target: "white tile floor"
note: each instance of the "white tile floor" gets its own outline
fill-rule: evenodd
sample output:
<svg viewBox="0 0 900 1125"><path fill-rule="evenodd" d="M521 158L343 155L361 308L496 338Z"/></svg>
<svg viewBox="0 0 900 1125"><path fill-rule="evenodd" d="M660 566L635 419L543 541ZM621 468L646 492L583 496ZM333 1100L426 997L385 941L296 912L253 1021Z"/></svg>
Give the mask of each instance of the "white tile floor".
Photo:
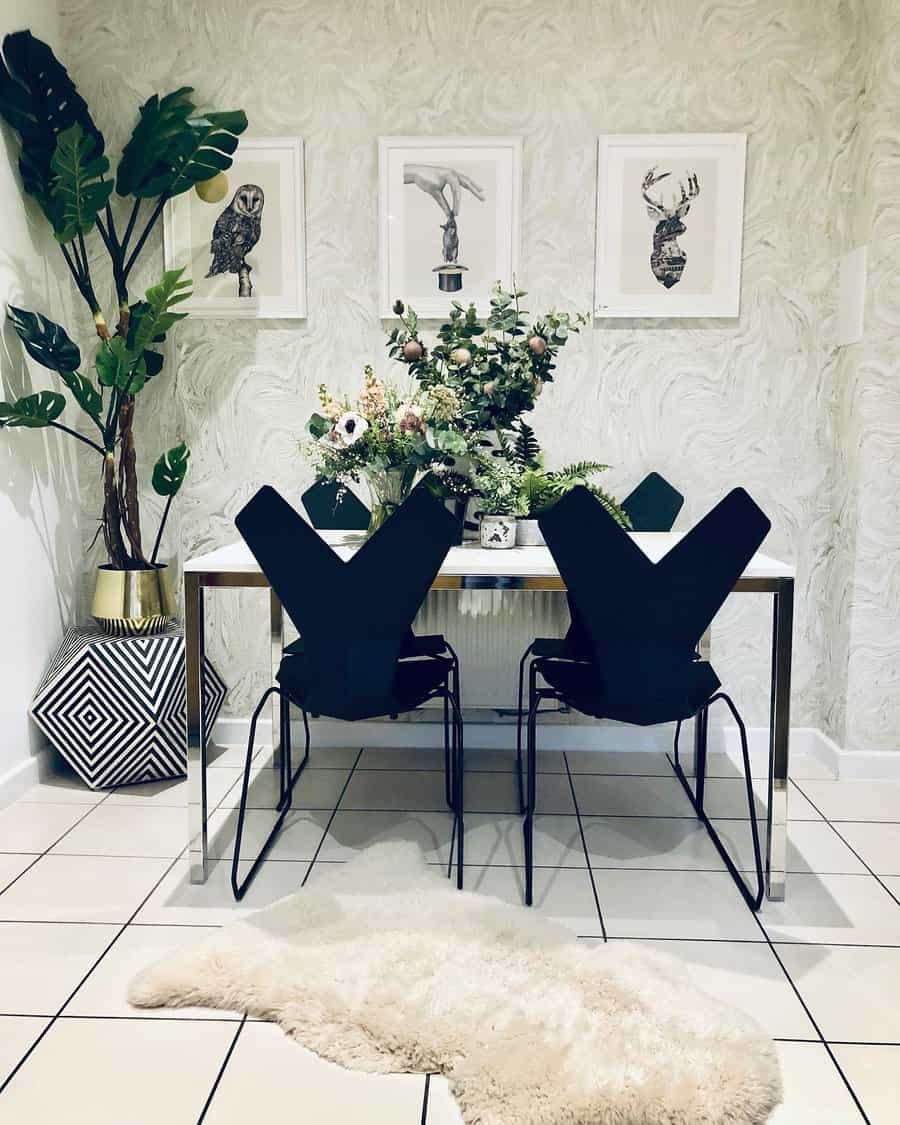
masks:
<svg viewBox="0 0 900 1125"><path fill-rule="evenodd" d="M134 1012L125 1001L127 983L138 969L183 942L199 941L213 927L289 892L380 837L416 839L434 863L447 864L451 833L438 754L402 750L322 751L298 785L296 808L240 909L232 901L228 877L239 785L239 750L222 747L209 771L213 865L207 885L193 887L186 878L184 783L165 783L94 794L65 776L42 783L0 814L0 1125L120 1125L223 1125L275 1117L317 1125L457 1125L460 1119L444 1079L402 1074L384 1078L354 1074L323 1062L285 1038L278 1028L234 1013L195 1009ZM751 1012L778 1042L787 1095L773 1125L897 1125L900 1099L900 783L836 781L804 768L792 783L788 900L766 905L758 919L745 907L661 755L543 753L536 825L536 908L566 924L586 943L633 939L678 955L700 987ZM467 887L518 902L522 894L522 850L511 755L471 751L467 787ZM709 810L747 867L749 836L733 771L725 760L712 763ZM274 780L261 755L247 825L249 847L265 833Z"/></svg>

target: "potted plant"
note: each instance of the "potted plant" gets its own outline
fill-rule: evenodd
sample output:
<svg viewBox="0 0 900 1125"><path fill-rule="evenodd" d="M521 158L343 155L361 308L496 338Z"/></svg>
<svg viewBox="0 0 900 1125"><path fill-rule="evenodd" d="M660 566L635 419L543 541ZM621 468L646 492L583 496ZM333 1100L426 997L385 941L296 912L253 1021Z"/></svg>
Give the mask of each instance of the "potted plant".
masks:
<svg viewBox="0 0 900 1125"><path fill-rule="evenodd" d="M516 543L520 546L544 545L538 521L539 516L569 491L578 486L585 486L623 527L630 528L630 520L618 503L594 482L593 478L610 467L602 463L591 461L574 462L556 470L548 470L543 467L543 455L533 430L525 421L520 421L513 440L503 435L502 452L509 462L516 466L519 472L518 484L519 514L516 533Z"/></svg>
<svg viewBox="0 0 900 1125"><path fill-rule="evenodd" d="M100 525L108 561L98 569L93 612L104 627L115 632L157 631L171 619L174 604L158 554L171 503L184 481L189 453L182 442L158 458L152 473L152 488L167 501L151 551L146 549L141 527L134 428L138 395L163 368L164 358L158 349L175 323L185 316L175 307L190 295L190 282L178 271L169 271L136 302L129 295L129 278L168 200L226 171L247 122L244 112L199 113L187 86L145 102L113 176L102 135L68 73L46 44L25 31L5 36L0 64L0 114L19 136L19 167L25 192L34 198L50 225L78 293L89 308L98 343L90 366L82 364L82 352L63 327L41 314L10 306L7 313L30 358L57 374L84 416L87 434L59 420L68 401L59 391L43 390L0 405L0 428L57 428L92 449L99 459L103 491ZM89 243L98 237L107 256L118 310L110 328L101 306Z"/></svg>
<svg viewBox="0 0 900 1125"><path fill-rule="evenodd" d="M516 517L522 512L522 504L519 488L522 469L504 457L486 455L478 459L473 478L481 502L480 537L481 546L490 549L506 549L516 546Z"/></svg>
<svg viewBox="0 0 900 1125"><path fill-rule="evenodd" d="M371 366L366 367L361 391L356 400L334 397L323 384L319 388L320 406L306 424L311 440L302 446L320 479L344 483L366 481L372 500L369 534L375 531L405 499L426 470L452 465L454 455L466 454L470 445L459 423L460 404L454 390L442 385L405 392L377 378ZM439 487L444 478L436 476L431 487Z"/></svg>

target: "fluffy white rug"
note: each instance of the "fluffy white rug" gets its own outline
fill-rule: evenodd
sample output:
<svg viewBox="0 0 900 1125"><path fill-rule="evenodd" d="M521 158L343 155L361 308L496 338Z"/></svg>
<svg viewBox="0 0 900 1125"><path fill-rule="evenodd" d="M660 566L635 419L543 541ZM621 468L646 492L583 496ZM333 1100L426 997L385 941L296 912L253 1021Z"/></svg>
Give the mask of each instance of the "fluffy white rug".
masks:
<svg viewBox="0 0 900 1125"><path fill-rule="evenodd" d="M781 1098L780 1075L772 1043L747 1016L695 990L680 962L623 942L587 946L534 911L456 889L424 860L414 844L379 844L297 893L225 929L194 949L177 951L140 974L131 986L130 1001L140 1007L196 1005L245 1010L255 1017L276 1020L285 1031L326 1059L367 1072L439 1071L446 1075L468 1125L761 1125Z"/></svg>

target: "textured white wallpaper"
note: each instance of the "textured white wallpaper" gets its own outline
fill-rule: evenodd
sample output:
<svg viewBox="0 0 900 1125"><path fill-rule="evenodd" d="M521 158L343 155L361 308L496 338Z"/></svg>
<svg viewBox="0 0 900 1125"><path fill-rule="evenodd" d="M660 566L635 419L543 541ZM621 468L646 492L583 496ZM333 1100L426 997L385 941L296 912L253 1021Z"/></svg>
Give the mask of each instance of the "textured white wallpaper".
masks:
<svg viewBox="0 0 900 1125"><path fill-rule="evenodd" d="M306 323L190 321L178 330L177 366L142 399L141 453L148 462L179 431L192 445L191 471L177 513L181 557L234 540L233 514L263 481L296 498L311 477L295 447L319 381L355 388L362 364L374 357L387 374L377 310L377 136L384 134L512 134L524 137L522 279L534 308L550 304L591 309L597 136L604 132L745 131L749 136L741 318L722 322L626 322L589 328L565 351L558 378L532 417L552 462L591 455L616 466L607 481L620 494L651 469L659 470L685 492L684 527L736 483L747 487L773 520L767 551L798 566L793 722L829 728L855 745L896 746L899 633L882 626L884 604L898 605L895 430L885 419L898 393L889 337L898 324L898 298L890 273L888 241L897 229L897 119L880 100L897 96L897 39L874 51L861 0L426 0L419 2L229 0L192 4L171 0L63 0L67 61L113 142L129 129L134 105L155 91L189 83L218 107L244 106L256 135L302 135L306 144L309 316ZM853 364L855 393L848 388L848 362L831 346L836 255L844 246L859 175L865 175L874 233L885 253L871 255L875 337ZM742 595L728 603L715 639L715 662L754 724L766 721L769 604L764 597ZM266 675L266 640L254 596L222 592L210 600L212 654L231 686L231 711L246 714ZM863 174L868 142L854 129L864 109L876 154ZM887 550L894 551L890 577L883 570Z"/></svg>

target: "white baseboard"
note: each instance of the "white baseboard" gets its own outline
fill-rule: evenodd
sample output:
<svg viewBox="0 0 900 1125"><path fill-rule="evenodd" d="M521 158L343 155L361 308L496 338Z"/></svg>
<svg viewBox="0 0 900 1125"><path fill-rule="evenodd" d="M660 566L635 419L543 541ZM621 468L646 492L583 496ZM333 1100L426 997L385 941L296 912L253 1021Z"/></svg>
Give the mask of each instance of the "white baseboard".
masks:
<svg viewBox="0 0 900 1125"><path fill-rule="evenodd" d="M28 756L0 775L0 808L14 801L33 785L54 772L53 756L50 746L44 746L34 754Z"/></svg>
<svg viewBox="0 0 900 1125"><path fill-rule="evenodd" d="M644 728L606 722L590 723L557 721L539 725L539 748L570 751L613 750L638 753L672 751L673 725ZM350 724L334 720L311 720L312 746L326 748L353 746L417 748L434 748L442 746L442 725L428 717L418 721L367 721ZM791 760L796 767L804 757L818 763L835 777L900 780L900 751L850 751L839 748L824 732L812 727L793 727L791 733ZM511 722L466 721L466 747L475 750L513 748L516 736ZM215 742L237 744L247 741L249 720L240 718L219 718L213 733ZM710 751L736 757L741 751L736 726L710 728ZM749 728L751 754L755 760L768 755L769 733L767 726ZM260 719L257 738L262 742L271 741L271 723ZM690 750L691 730L688 724L681 740L685 752ZM302 729L295 723L295 738L302 736Z"/></svg>

